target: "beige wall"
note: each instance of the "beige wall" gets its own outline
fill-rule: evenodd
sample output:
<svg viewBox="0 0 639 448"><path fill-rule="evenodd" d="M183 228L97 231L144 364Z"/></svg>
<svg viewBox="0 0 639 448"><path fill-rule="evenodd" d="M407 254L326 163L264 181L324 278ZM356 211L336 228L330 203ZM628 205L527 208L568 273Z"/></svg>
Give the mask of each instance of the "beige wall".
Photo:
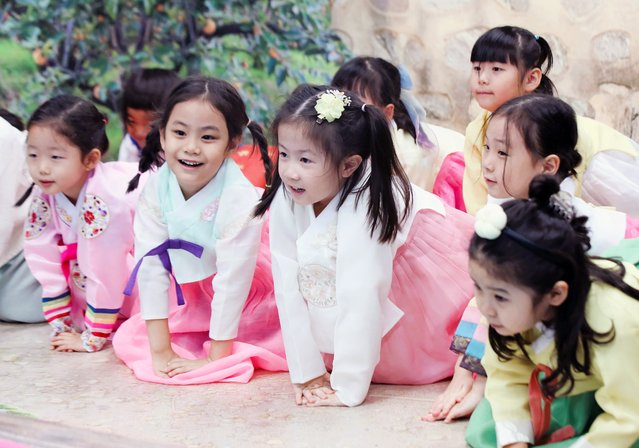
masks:
<svg viewBox="0 0 639 448"><path fill-rule="evenodd" d="M356 55L378 56L407 66L415 84L414 92L427 109L431 121L462 131L477 111L469 90L470 50L478 36L491 27L503 25L514 25L526 28L548 40L552 48L555 61L550 77L557 87L560 97L566 100L581 114L596 118L639 140L639 0L335 0L333 6L333 26Z"/></svg>

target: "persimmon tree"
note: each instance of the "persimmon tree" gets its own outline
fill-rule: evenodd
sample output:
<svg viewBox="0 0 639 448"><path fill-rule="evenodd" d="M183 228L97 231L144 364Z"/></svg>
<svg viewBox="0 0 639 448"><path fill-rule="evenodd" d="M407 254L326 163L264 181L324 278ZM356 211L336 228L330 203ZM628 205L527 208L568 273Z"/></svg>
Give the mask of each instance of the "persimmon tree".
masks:
<svg viewBox="0 0 639 448"><path fill-rule="evenodd" d="M348 55L348 51L330 28L330 0L165 0L156 2L148 0L5 0L0 3L0 35L7 36L31 51L39 70L32 79L25 79L22 91L14 97L13 107L25 115L31 112L37 104L56 93L65 92L89 96L113 110L117 110L117 99L123 78L135 67L157 67L174 69L182 75L198 73L220 77L231 82L239 88L254 118L266 122L291 88L302 82L327 82L340 62Z"/></svg>

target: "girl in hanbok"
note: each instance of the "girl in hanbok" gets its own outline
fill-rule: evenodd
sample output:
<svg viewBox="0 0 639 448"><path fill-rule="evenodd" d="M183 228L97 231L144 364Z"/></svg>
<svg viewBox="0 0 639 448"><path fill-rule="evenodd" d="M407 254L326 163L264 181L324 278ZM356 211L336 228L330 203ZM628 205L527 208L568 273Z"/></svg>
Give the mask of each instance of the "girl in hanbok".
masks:
<svg viewBox="0 0 639 448"><path fill-rule="evenodd" d="M452 333L472 293L467 273L467 247L472 227L472 217L443 205L437 197L410 184L397 159L387 119L379 108L366 104L355 95L325 87L303 85L296 89L280 110L272 126L279 150L278 168L272 187L265 193L256 211L258 217L270 209L270 236L274 284L286 352L296 404L313 406L357 406L365 400L371 381L395 384L428 384L450 376L456 358L447 350Z"/></svg>
<svg viewBox="0 0 639 448"><path fill-rule="evenodd" d="M590 237L589 256L600 256L614 249L625 240L639 237L639 220L619 211L605 207L596 207L575 196L576 172L583 158L576 148L578 142L576 117L572 108L562 100L548 95L532 94L510 100L495 111L491 116L488 123L482 161L482 175L488 190L487 203L502 203L513 198L526 198L531 180L538 174L552 174L559 180L562 193L573 206L579 215L588 217L586 224ZM461 354L453 379L447 389L434 403L427 420L443 419L447 421L470 414L482 398L485 382L485 373L481 364L488 333L487 327L473 299L469 305L455 333L451 348Z"/></svg>
<svg viewBox="0 0 639 448"><path fill-rule="evenodd" d="M471 85L472 95L483 110L467 127L463 167L452 160L450 166L445 159L433 191L445 197L462 197L465 210L474 215L478 209L487 203L488 187L482 174L482 160L488 119L495 110L511 99L533 93L553 95L554 85L547 75L551 71L553 61L551 48L544 38L520 27L504 26L491 29L482 35L473 46L470 58L472 65ZM620 211L639 218L639 202L635 198L635 192L639 191L639 144L612 128L589 118L577 115L578 139L576 147L582 158L582 163L576 167L574 179L574 195L594 205L614 207ZM448 173L450 167L459 173Z"/></svg>
<svg viewBox="0 0 639 448"><path fill-rule="evenodd" d="M126 289L131 292L137 277L142 310L120 328L114 340L115 352L141 380L169 384L195 384L221 381L248 382L256 368L285 372L286 365L273 290L267 244L262 244L262 221L251 217L260 193L242 174L229 155L240 142L243 131L247 128L260 147L268 180L271 165L261 127L248 119L242 99L230 83L213 78L193 77L183 81L170 93L161 119L149 136L139 164L140 172L159 167L151 176L140 197L134 227L137 264ZM130 188L136 188L137 176L131 182Z"/></svg>
<svg viewBox="0 0 639 448"><path fill-rule="evenodd" d="M356 92L369 103L381 107L390 124L396 151L399 160L411 183L428 191L432 191L434 180L444 157L452 151L462 151L464 143L464 136L456 131L424 122L426 113L411 92L413 84L405 67L398 67L381 58L371 57L356 57L342 65L335 74L331 84L342 89Z"/></svg>
<svg viewBox="0 0 639 448"><path fill-rule="evenodd" d="M639 272L633 265L602 258L591 259L585 254L589 243L587 218L579 215L566 197L560 194L556 178L546 175L532 179L528 200L511 200L502 205L490 204L476 214L475 233L470 246L470 274L474 282L478 308L490 324L489 341L482 363L487 373L486 398L474 412L468 426L466 439L471 447L526 447L530 446L575 447L639 447L639 429L639 358L633 355L639 352Z"/></svg>
<svg viewBox="0 0 639 448"><path fill-rule="evenodd" d="M108 148L108 139L105 131L107 120L92 103L73 96L64 95L56 97L44 103L34 112L27 125L28 132L26 153L29 172L36 185L25 225L24 255L31 271L42 287L44 316L54 329L50 348L59 351L95 352L102 348L120 321L129 316L137 304L136 296L126 299L122 292L133 266L133 219L137 194L126 194L128 180L136 171L135 165L121 162L102 163L101 158ZM31 192L30 187L17 205L21 205Z"/></svg>

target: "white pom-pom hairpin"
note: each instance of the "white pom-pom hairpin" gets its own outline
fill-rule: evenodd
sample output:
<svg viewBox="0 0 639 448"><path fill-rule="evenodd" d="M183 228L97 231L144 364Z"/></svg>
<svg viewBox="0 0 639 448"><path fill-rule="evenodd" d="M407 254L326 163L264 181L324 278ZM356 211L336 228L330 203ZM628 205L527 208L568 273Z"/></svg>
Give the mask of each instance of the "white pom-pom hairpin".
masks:
<svg viewBox="0 0 639 448"><path fill-rule="evenodd" d="M475 233L482 238L486 239L493 240L499 237L506 226L507 220L507 216L502 207L497 204L488 204L477 212L474 225Z"/></svg>

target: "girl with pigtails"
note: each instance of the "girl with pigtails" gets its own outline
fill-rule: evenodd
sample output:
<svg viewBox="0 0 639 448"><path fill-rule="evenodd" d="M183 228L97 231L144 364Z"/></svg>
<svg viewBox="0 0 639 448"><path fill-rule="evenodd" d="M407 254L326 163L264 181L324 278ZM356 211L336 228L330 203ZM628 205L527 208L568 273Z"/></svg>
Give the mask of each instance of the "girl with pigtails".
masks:
<svg viewBox="0 0 639 448"><path fill-rule="evenodd" d="M399 163L386 117L381 110L363 102L354 94L325 87L302 85L296 89L280 110L273 124L279 155L272 187L266 192L256 210L257 216L263 216L270 207L270 237L274 285L289 369L297 404L311 406L357 406L365 400L371 381L395 384L427 384L446 378L452 373L455 359L447 350L448 341L473 291L467 275L467 246L472 230L472 218L445 205L435 196L411 185Z"/></svg>
<svg viewBox="0 0 639 448"><path fill-rule="evenodd" d="M158 166L140 196L134 227L136 265L125 291L131 293L137 278L141 311L120 328L114 340L115 352L141 380L169 384L194 384L216 382L248 382L256 368L285 372L286 366L270 271L270 263L267 245L263 243L262 221L251 216L260 194L228 156L240 142L244 129L248 128L263 157L267 180L271 172L265 137L259 124L249 121L242 98L228 82L212 78L191 77L178 84L169 95L161 118L148 137L139 165L141 173ZM130 182L130 190L137 187L137 176Z"/></svg>

